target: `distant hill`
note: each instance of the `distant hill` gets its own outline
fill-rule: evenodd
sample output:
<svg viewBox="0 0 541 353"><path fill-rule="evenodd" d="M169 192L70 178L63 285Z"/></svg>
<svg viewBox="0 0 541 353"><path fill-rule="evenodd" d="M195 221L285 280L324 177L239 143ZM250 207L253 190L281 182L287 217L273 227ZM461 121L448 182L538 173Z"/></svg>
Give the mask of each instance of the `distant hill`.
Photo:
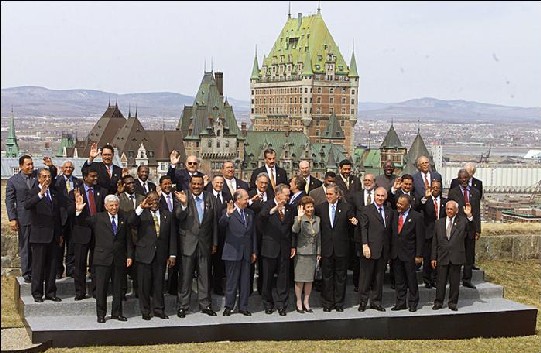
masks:
<svg viewBox="0 0 541 353"><path fill-rule="evenodd" d="M133 114L136 108L140 117L180 117L184 105L192 105L195 97L168 92L119 94L93 90L52 90L42 87L26 86L1 89L1 117L9 117L12 106L16 116L45 116L66 117L101 116L107 107L108 103L118 103L122 112L127 116L130 105ZM512 107L459 100L440 100L432 98L421 98L398 103L359 102L359 118L374 120L431 120L457 122L490 121L506 121L519 119L523 121L541 121L541 108L537 107L532 108ZM250 102L227 97L228 101L232 105L239 120L248 121Z"/></svg>

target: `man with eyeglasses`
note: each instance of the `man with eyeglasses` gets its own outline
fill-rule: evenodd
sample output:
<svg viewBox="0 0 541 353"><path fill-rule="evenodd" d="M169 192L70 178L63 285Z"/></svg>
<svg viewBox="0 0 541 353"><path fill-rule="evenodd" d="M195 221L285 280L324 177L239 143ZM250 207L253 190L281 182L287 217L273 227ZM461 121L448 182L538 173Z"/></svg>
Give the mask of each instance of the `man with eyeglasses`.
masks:
<svg viewBox="0 0 541 353"><path fill-rule="evenodd" d="M172 182L176 185L176 191L189 191L190 181L193 176L199 176L204 177L204 174L198 170L198 165L199 165L197 157L195 155L191 155L187 157L185 163L184 168L178 168L176 167L180 160L180 154L177 150L173 150L170 155L170 160L171 164L169 167L167 175L171 177ZM204 185L208 184L204 181Z"/></svg>

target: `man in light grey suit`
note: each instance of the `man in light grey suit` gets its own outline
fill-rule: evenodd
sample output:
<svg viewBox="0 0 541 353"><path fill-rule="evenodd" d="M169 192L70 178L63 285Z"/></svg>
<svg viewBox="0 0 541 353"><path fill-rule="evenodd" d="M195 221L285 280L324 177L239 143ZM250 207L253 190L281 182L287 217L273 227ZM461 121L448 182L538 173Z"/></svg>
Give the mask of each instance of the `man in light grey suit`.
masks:
<svg viewBox="0 0 541 353"><path fill-rule="evenodd" d="M36 174L32 157L28 155L24 155L19 158L19 172L11 177L7 182L5 203L11 230L18 233L18 244L19 256L21 260L21 273L26 283L31 283L31 258L29 241L30 227L30 213L24 206L30 190L37 185ZM54 179L57 173L56 167L53 165L50 157L45 157L42 159L51 172L51 177Z"/></svg>
<svg viewBox="0 0 541 353"><path fill-rule="evenodd" d="M189 309L193 275L196 264L198 269L198 293L199 305L202 312L210 316L216 316L211 304L209 269L210 255L216 252L218 239L217 232L217 222L215 213L216 201L212 194L203 192L204 184L203 175L192 175L190 182L190 191L175 192L175 196L180 204L174 209L175 216L179 221L179 232L181 245L182 263L182 285L178 297L177 315L183 319Z"/></svg>
<svg viewBox="0 0 541 353"><path fill-rule="evenodd" d="M224 227L226 232L223 250L222 259L225 263L226 273L226 287L224 316L230 316L232 310L235 304L238 288L239 290L239 312L246 316L252 316L248 309L248 298L250 294L250 263L254 263L257 257L257 242L255 228L255 220L254 211L247 209L248 203L248 194L246 190L238 189L233 193L233 201L227 202L227 209L223 212L219 222L220 226Z"/></svg>

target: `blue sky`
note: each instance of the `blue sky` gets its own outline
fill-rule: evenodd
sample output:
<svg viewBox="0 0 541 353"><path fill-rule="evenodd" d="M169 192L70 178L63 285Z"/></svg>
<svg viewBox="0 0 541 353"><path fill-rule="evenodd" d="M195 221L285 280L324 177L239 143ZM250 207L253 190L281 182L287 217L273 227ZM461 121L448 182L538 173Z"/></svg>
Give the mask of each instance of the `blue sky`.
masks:
<svg viewBox="0 0 541 353"><path fill-rule="evenodd" d="M205 61L209 70L213 60L215 71L224 71L224 95L237 99L249 100L249 81L256 44L260 63L264 54L268 53L286 21L289 2L81 2L3 2L1 6L1 88L34 85L55 89L95 89L115 93L156 92L174 92L189 95L195 94L201 80ZM417 98L460 99L514 106L541 106L541 2L339 2L321 1L321 14L348 63L354 47L360 77L359 98L361 102L397 102ZM318 1L301 2L295 0L291 5L292 16L315 14Z"/></svg>

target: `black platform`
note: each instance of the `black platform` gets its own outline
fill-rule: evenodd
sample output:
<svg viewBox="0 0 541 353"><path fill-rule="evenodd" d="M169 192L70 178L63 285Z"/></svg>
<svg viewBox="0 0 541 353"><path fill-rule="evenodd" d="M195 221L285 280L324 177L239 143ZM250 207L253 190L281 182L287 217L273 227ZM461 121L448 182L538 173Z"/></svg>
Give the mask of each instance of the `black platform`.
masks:
<svg viewBox="0 0 541 353"><path fill-rule="evenodd" d="M192 310L183 320L175 315L175 296L166 295L166 311L171 319L165 320L153 317L149 322L141 319L137 299L131 297L124 304L124 313L128 318L127 323L109 319L104 325L96 322L95 301L91 299L75 302L73 298L73 283L71 279L57 280L58 294L64 300L59 303L50 302L34 303L28 291L28 285L19 281L21 309L32 343L48 342L55 347L67 347L99 345L134 345L218 341L322 339L460 339L478 337L509 337L535 334L537 309L503 299L503 287L483 281L482 271L474 275L478 289L460 288L459 310L455 312L448 309L446 305L440 310L435 311L431 309L436 290L419 286L420 296L419 310L413 314L406 310L394 312L389 309L394 303L394 292L386 285L384 289L383 305L388 310L382 313L370 308L361 313L357 310L358 296L349 285L347 289L345 312L322 312L318 293L314 291L310 301L315 312L301 314L294 311L294 295L291 291L288 316L282 317L276 312L271 315L264 314L259 294L250 296L249 309L254 313L250 318L234 312L229 318L222 315L224 300L222 296L213 296L213 307L219 311L217 317L210 317L198 311L196 302L192 301Z"/></svg>

